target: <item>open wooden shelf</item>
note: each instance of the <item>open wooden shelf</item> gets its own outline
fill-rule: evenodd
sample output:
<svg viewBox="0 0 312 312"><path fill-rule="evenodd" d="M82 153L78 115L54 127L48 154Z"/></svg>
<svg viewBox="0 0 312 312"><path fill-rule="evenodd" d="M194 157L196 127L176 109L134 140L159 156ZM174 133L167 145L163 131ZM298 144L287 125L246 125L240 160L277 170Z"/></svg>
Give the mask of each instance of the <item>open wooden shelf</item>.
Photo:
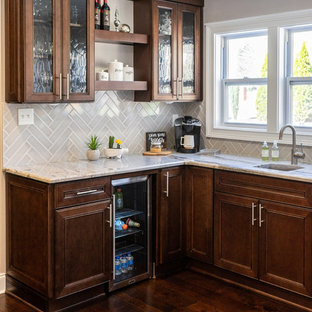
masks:
<svg viewBox="0 0 312 312"><path fill-rule="evenodd" d="M144 91L148 90L147 83L147 81L96 81L95 84L95 90L98 91L106 91L110 90L119 91L133 90L138 91Z"/></svg>
<svg viewBox="0 0 312 312"><path fill-rule="evenodd" d="M148 35L144 34L128 33L112 31L100 30L96 29L95 32L95 42L111 43L124 44L130 45L137 44L148 44Z"/></svg>

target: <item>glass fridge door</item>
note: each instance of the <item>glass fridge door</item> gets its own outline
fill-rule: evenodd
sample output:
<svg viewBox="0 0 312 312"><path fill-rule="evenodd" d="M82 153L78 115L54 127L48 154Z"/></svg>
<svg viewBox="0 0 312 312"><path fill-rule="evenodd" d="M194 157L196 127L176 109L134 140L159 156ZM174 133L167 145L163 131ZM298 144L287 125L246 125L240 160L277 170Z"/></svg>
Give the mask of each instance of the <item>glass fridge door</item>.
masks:
<svg viewBox="0 0 312 312"><path fill-rule="evenodd" d="M137 277L149 274L150 270L150 220L151 216L150 197L150 180L148 176L142 176L133 178L116 180L112 180L114 199L114 220L113 263L113 281L114 285L122 284L122 282L131 283L135 282Z"/></svg>

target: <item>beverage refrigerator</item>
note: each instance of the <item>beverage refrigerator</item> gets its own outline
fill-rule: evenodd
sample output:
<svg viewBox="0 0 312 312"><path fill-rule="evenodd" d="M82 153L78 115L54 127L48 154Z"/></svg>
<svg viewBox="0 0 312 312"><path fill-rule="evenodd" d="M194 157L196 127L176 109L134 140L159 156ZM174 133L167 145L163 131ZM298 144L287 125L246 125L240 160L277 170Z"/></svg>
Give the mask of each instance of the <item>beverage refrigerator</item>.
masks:
<svg viewBox="0 0 312 312"><path fill-rule="evenodd" d="M113 206L111 210L113 238L112 241L112 258L113 278L109 283L109 292L151 277L152 273L151 254L151 233L152 211L151 206L152 201L151 196L152 185L152 180L151 176L145 175L141 176L112 180Z"/></svg>

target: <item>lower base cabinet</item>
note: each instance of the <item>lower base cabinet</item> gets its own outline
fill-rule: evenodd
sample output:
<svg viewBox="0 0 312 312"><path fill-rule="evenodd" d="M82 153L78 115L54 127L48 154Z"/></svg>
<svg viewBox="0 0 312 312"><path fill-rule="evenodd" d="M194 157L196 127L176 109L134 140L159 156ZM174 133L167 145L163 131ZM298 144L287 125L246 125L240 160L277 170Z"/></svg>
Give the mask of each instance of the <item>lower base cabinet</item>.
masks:
<svg viewBox="0 0 312 312"><path fill-rule="evenodd" d="M300 293L311 296L312 294L312 259L311 255L312 245L312 210L299 207L265 201L260 201L262 209L261 217L263 221L260 232L259 241L259 279L266 282Z"/></svg>
<svg viewBox="0 0 312 312"><path fill-rule="evenodd" d="M185 173L186 195L185 199L186 221L186 246L187 256L193 259L199 260L211 264L213 261L213 170L209 169L193 167L187 167Z"/></svg>
<svg viewBox="0 0 312 312"><path fill-rule="evenodd" d="M109 222L106 222L109 218L111 206L110 201L84 205L56 210L55 217L55 293L57 298L61 297L92 287L110 280L111 276L109 266L109 260L107 255L110 255L110 251L111 231Z"/></svg>
<svg viewBox="0 0 312 312"><path fill-rule="evenodd" d="M159 247L160 251L159 260L159 264L165 264L180 259L184 257L184 244L183 229L184 225L183 216L183 180L184 168L178 167L180 168L171 168L167 170L161 170L160 177L160 193L159 220Z"/></svg>
<svg viewBox="0 0 312 312"><path fill-rule="evenodd" d="M219 193L215 193L214 200L214 264L218 266L236 273L256 278L258 275L258 225L254 218L252 222L252 207L257 201L256 199L228 194Z"/></svg>
<svg viewBox="0 0 312 312"><path fill-rule="evenodd" d="M285 204L269 200L273 192L275 197L278 190L280 194L285 192L284 196L280 197L279 201L287 201L286 196L291 196L294 202L294 195L300 194L303 205L309 206L308 199L304 196L309 193L302 191L303 187L307 189L308 185L292 182L284 185L276 179L274 186L268 188L265 179L269 179L272 184L274 179L241 174L223 173L219 177L217 171L215 180L214 213L214 265L241 274L302 294L312 296L312 257L311 253L312 247L312 209ZM250 196L254 192L257 197L248 197L240 195L244 187ZM217 192L221 187L224 192Z"/></svg>
<svg viewBox="0 0 312 312"><path fill-rule="evenodd" d="M7 292L22 298L43 311L59 311L83 302L105 295L105 285L111 278L111 239L112 229L111 225L110 178L101 178L63 183L52 185L13 175L7 174L6 180L7 184L8 242Z"/></svg>

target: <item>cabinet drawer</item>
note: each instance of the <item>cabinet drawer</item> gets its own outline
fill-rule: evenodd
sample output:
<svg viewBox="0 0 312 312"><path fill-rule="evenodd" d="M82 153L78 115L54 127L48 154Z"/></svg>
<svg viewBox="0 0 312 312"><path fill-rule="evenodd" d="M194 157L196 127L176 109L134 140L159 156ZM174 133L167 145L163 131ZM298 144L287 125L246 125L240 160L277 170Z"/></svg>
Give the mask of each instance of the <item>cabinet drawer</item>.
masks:
<svg viewBox="0 0 312 312"><path fill-rule="evenodd" d="M311 194L312 186L308 183L272 178L246 174L216 170L215 175L215 191L240 195L245 196L251 196L260 199L265 199L288 204L293 204L299 206L312 208L312 198Z"/></svg>
<svg viewBox="0 0 312 312"><path fill-rule="evenodd" d="M71 206L79 204L97 201L106 199L110 197L110 178L96 178L98 179L93 179L57 184L55 187L55 206L60 207Z"/></svg>

